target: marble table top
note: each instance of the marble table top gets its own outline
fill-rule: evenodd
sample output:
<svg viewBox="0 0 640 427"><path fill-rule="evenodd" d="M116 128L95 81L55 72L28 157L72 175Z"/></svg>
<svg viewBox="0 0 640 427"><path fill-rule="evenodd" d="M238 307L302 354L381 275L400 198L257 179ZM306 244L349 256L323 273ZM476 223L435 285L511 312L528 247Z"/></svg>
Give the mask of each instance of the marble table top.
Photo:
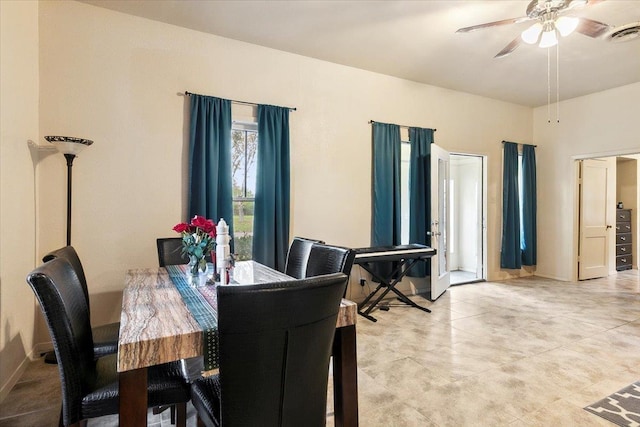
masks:
<svg viewBox="0 0 640 427"><path fill-rule="evenodd" d="M142 368L186 358L195 357L203 354L203 331L191 314L165 268L129 270L126 275L123 296L118 356L118 372ZM291 280L289 276L252 261L236 262L234 281L240 284L251 284L278 281ZM343 298L337 320L337 328L354 325L356 321L357 304Z"/></svg>

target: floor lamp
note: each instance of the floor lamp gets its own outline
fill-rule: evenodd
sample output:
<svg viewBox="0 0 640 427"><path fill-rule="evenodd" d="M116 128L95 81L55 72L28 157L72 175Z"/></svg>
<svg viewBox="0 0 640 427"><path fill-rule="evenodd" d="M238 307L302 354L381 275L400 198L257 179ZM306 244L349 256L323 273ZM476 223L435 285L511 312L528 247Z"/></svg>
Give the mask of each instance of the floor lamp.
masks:
<svg viewBox="0 0 640 427"><path fill-rule="evenodd" d="M93 141L81 138L61 136L45 136L45 139L49 142L55 145L58 151L62 153L66 159L67 167L67 218L66 241L67 246L71 245L71 216L72 194L72 169L73 161L79 152L94 143Z"/></svg>
<svg viewBox="0 0 640 427"><path fill-rule="evenodd" d="M61 136L45 136L45 139L56 147L58 151L62 153L66 159L67 167L67 208L66 241L67 246L71 245L71 217L72 195L72 169L73 161L79 152L93 143L93 141L81 138ZM45 363L56 364L57 362L55 352L51 351L45 354Z"/></svg>

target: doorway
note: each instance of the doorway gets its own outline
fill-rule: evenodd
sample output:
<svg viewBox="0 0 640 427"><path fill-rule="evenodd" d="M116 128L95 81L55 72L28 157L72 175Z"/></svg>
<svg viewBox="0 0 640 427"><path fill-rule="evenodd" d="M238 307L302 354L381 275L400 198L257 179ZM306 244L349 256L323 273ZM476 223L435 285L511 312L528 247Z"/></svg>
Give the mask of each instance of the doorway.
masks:
<svg viewBox="0 0 640 427"><path fill-rule="evenodd" d="M485 185L486 165L486 156L457 153L450 153L450 187L449 191L450 203L449 219L450 223L450 243L449 247L450 263L450 285L456 285L477 282L485 280L486 250L486 232L485 221L486 209L485 205L486 195Z"/></svg>
<svg viewBox="0 0 640 427"><path fill-rule="evenodd" d="M622 154L612 156L587 157L575 160L576 168L576 209L575 226L574 277L578 280L584 280L611 275L619 271L638 268L638 244L640 219L637 213L640 206L640 177L638 173L639 154ZM605 170L607 173L593 174L590 170ZM589 165L599 163L603 165L597 169ZM596 231L599 239L593 238Z"/></svg>

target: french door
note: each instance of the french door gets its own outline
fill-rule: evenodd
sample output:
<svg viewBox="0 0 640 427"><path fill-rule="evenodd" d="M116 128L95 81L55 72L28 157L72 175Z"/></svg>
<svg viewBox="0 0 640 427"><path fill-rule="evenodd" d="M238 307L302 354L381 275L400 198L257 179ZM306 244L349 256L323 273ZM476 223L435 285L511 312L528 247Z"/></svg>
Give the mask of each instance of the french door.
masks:
<svg viewBox="0 0 640 427"><path fill-rule="evenodd" d="M431 260L431 300L435 300L446 291L450 284L448 244L450 228L449 219L449 152L435 144L431 144L431 246L438 252Z"/></svg>

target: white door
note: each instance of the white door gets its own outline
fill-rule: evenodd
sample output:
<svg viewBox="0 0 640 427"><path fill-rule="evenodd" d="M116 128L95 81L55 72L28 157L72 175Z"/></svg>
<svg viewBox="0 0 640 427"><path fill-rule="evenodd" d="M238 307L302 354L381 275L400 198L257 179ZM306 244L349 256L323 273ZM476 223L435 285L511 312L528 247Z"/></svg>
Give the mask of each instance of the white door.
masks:
<svg viewBox="0 0 640 427"><path fill-rule="evenodd" d="M449 152L434 144L431 145L431 245L437 252L431 261L431 300L436 300L450 286L448 244L450 227L449 222Z"/></svg>
<svg viewBox="0 0 640 427"><path fill-rule="evenodd" d="M609 173L608 162L604 160L589 159L580 161L579 202L579 239L578 276L579 280L583 280L608 276L609 253L608 230L612 226L607 224L607 194Z"/></svg>

